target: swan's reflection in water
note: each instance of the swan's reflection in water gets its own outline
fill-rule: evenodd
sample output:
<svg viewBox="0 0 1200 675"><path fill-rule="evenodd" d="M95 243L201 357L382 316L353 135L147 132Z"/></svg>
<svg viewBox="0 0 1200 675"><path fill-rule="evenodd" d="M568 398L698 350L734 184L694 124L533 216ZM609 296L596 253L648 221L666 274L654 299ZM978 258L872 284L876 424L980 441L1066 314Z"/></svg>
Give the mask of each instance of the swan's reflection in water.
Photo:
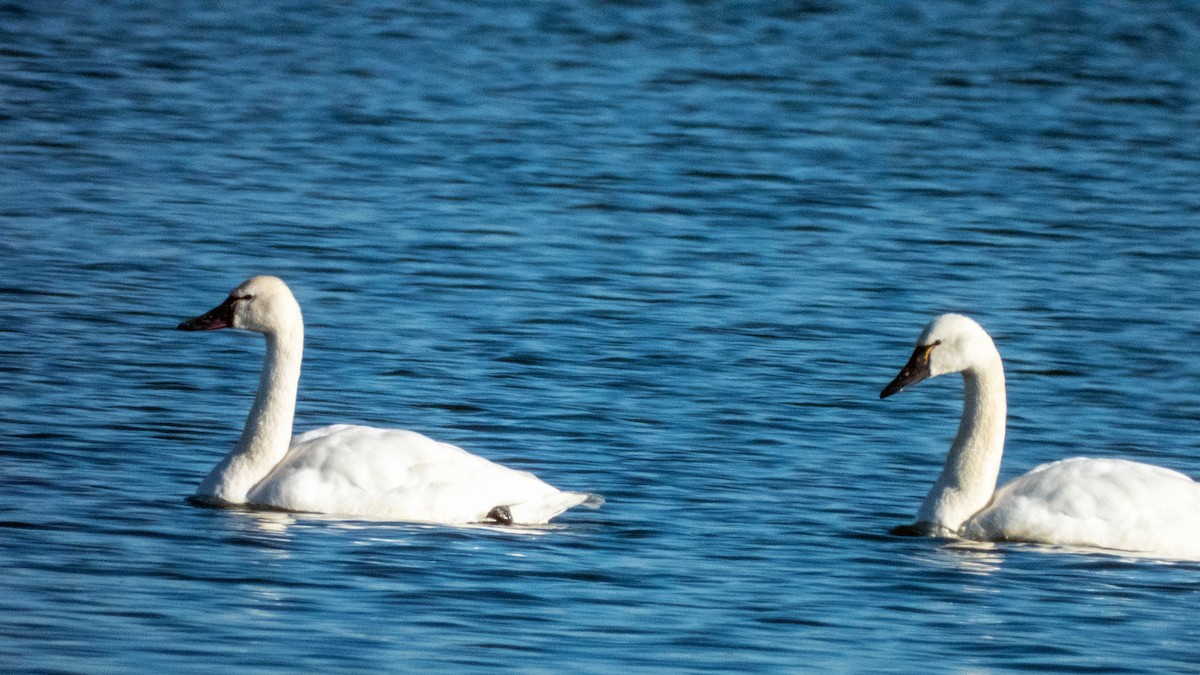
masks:
<svg viewBox="0 0 1200 675"><path fill-rule="evenodd" d="M455 524L429 523L360 517L350 518L318 513L298 513L272 509L234 507L227 510L235 519L238 529L245 534L254 535L265 543L279 544L290 540L297 528L310 527L323 527L349 531L360 531L369 535L369 540L399 542L407 540L406 534L417 532L472 533L483 533L519 537L539 537L558 531L570 530L570 526L552 523L541 525L503 525L491 523Z"/></svg>
<svg viewBox="0 0 1200 675"><path fill-rule="evenodd" d="M222 509L226 512L230 534L236 543L253 548L265 554L271 559L279 561L292 558L296 521L294 514L279 511L255 510L240 508Z"/></svg>
<svg viewBox="0 0 1200 675"><path fill-rule="evenodd" d="M991 542L983 542L967 540L947 540L943 545L932 548L926 556L927 561L937 566L960 572L986 576L1000 571L1004 560L1004 553L998 544Z"/></svg>
<svg viewBox="0 0 1200 675"><path fill-rule="evenodd" d="M251 510L245 512L247 517L242 520L254 529L261 533L269 535L287 535L290 527L295 524L296 518L290 513L279 511Z"/></svg>
<svg viewBox="0 0 1200 675"><path fill-rule="evenodd" d="M978 575L989 575L1000 572L1008 556L1024 553L1039 555L1052 554L1074 554L1071 558L1054 561L1057 566L1063 567L1105 565L1129 563L1136 564L1157 563L1170 566L1195 564L1190 558L1172 558L1155 553L1123 551L1090 547L1079 547L1019 542L992 542L957 539L943 541L942 545L931 548L923 558L928 563L947 570Z"/></svg>

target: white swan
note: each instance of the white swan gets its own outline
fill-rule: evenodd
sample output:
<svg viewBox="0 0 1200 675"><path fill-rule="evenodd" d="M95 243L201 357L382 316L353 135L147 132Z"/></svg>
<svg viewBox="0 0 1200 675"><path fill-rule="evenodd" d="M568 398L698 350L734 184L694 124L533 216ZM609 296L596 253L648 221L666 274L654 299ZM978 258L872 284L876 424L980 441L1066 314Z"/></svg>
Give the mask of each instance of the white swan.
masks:
<svg viewBox="0 0 1200 675"><path fill-rule="evenodd" d="M248 504L293 511L453 524L484 522L542 524L576 504L598 506L604 501L597 495L560 491L527 472L509 469L449 444L437 442L415 432L348 425L329 426L291 437L303 346L303 321L300 308L289 288L278 277L258 276L241 283L219 307L179 325L180 330L194 331L236 328L262 333L266 340L266 354L258 391L237 446L205 477L192 499L214 505Z"/></svg>
<svg viewBox="0 0 1200 675"><path fill-rule="evenodd" d="M1200 559L1200 485L1180 472L1128 460L1075 458L1045 464L995 490L1003 449L1006 420L1006 392L1002 360L989 335L974 321L962 315L948 314L936 318L922 331L913 355L896 378L879 394L882 399L926 378L961 371L964 381L964 407L959 428L941 474L923 502L914 525L896 528L896 533L950 536L986 541L1016 541L1143 552L1177 558Z"/></svg>

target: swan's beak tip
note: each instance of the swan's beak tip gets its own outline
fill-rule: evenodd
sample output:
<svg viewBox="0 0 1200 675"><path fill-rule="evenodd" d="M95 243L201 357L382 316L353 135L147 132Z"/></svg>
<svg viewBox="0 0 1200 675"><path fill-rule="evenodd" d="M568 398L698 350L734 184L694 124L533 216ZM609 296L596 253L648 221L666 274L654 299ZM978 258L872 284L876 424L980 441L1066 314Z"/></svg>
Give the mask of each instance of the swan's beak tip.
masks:
<svg viewBox="0 0 1200 675"><path fill-rule="evenodd" d="M929 361L929 356L932 346L924 346L918 345L910 359L895 378L880 392L880 399L886 398L902 391L906 388L931 376Z"/></svg>

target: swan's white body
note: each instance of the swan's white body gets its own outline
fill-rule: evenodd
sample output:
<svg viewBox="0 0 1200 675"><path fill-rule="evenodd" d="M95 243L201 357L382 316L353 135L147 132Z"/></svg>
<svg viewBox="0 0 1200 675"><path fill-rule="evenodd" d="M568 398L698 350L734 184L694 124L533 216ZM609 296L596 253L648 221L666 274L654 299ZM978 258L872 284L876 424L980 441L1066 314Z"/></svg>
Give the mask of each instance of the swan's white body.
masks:
<svg viewBox="0 0 1200 675"><path fill-rule="evenodd" d="M988 541L1016 541L1150 553L1175 558L1200 559L1200 485L1181 473L1151 465L1119 459L1074 458L1042 465L996 489L1006 424L1006 396L1002 361L989 335L976 323L967 317L951 314L938 317L924 329L912 358L880 397L891 395L925 378L960 371L964 379L964 409L960 426L941 474L919 509L915 530L923 533Z"/></svg>
<svg viewBox="0 0 1200 675"><path fill-rule="evenodd" d="M248 504L292 511L454 524L494 521L541 525L572 506L583 504L598 506L603 500L596 495L560 491L527 472L513 470L415 432L338 424L291 436L303 346L303 321L298 304L284 282L274 277L254 277L236 288L222 306L180 325L183 330L208 330L231 327L263 333L268 347L258 391L238 445L205 477L194 496L198 501L224 505Z"/></svg>

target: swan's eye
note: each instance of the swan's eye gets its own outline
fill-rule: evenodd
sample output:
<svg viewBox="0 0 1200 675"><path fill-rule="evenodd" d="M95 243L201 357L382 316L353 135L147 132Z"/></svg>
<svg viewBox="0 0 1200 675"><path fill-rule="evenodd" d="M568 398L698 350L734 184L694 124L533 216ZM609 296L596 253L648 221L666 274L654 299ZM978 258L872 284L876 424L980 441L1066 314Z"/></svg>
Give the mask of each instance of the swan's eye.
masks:
<svg viewBox="0 0 1200 675"><path fill-rule="evenodd" d="M252 295L244 295L240 296L232 298L234 302L247 301L251 300L255 297Z"/></svg>
<svg viewBox="0 0 1200 675"><path fill-rule="evenodd" d="M929 358L933 350L943 342L940 340L936 340L926 345L920 346L919 348L922 358L927 361Z"/></svg>

